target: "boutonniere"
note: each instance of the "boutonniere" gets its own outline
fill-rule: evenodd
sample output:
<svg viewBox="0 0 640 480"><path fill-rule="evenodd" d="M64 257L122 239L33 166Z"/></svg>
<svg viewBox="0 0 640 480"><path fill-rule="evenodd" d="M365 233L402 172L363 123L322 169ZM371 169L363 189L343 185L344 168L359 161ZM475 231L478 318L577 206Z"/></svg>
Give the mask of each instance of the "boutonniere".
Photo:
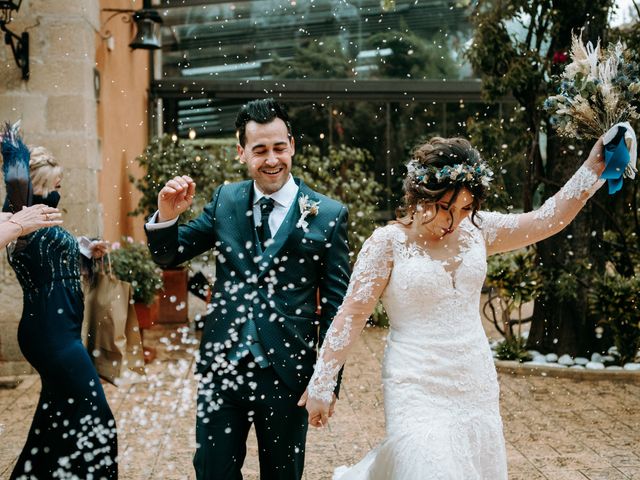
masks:
<svg viewBox="0 0 640 480"><path fill-rule="evenodd" d="M319 201L311 201L307 195L302 195L298 200L301 216L296 225L297 228L302 228L305 233L308 231L308 223L305 218L310 215L313 216L317 215L319 211Z"/></svg>

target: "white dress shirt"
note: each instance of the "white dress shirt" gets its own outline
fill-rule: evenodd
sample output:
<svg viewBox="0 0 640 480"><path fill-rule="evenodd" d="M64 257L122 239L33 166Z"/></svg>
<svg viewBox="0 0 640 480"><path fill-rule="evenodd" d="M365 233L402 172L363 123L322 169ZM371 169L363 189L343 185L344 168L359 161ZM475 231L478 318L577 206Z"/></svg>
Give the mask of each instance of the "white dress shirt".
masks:
<svg viewBox="0 0 640 480"><path fill-rule="evenodd" d="M254 180L253 183L254 192L253 203L253 217L255 227L260 221L261 215L259 202L262 197L271 197L274 201L274 208L269 217L269 227L273 238L282 224L297 196L299 188L290 174L289 178L281 189L270 195L266 195L259 190ZM168 227L176 223L179 217L163 222L157 222L158 212L156 211L146 225L147 230L157 230Z"/></svg>

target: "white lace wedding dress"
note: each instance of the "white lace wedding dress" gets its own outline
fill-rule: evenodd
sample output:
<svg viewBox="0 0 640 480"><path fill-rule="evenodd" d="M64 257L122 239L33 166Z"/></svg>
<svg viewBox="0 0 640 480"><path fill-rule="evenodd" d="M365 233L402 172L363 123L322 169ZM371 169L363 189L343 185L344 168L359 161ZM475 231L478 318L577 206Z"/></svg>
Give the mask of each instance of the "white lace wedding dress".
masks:
<svg viewBox="0 0 640 480"><path fill-rule="evenodd" d="M482 327L479 310L481 288L485 277L487 253L510 250L539 240L561 229L575 216L589 196L602 184L588 168L582 167L557 195L551 198L538 211L515 215L480 212L476 227L468 217L458 227L458 252L447 261L432 258L427 251L408 242L404 227L394 224L377 229L364 245L358 258L344 302L327 335L308 388L309 396L329 403L341 367L353 342L362 329L378 298L382 300L391 321L382 370L387 438L353 467L340 467L335 471L334 480L507 480L507 463L499 406L499 388L490 348Z"/></svg>

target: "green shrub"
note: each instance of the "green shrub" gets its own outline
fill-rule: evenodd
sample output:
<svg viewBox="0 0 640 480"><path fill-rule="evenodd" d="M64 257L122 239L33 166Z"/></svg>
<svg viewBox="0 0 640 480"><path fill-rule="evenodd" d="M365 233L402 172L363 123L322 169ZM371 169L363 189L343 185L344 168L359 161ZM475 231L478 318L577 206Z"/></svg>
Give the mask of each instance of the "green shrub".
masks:
<svg viewBox="0 0 640 480"><path fill-rule="evenodd" d="M497 358L501 360L515 360L521 362L532 359L526 348L526 339L520 336L513 336L512 338L507 338L498 344L496 350Z"/></svg>
<svg viewBox="0 0 640 480"><path fill-rule="evenodd" d="M154 302L157 292L163 287L162 274L161 270L152 260L147 245L141 242L136 242L130 237L123 237L121 243L112 243L112 250L110 257L113 272L118 279L125 281L131 284L133 288L133 298L134 302L149 305Z"/></svg>
<svg viewBox="0 0 640 480"><path fill-rule="evenodd" d="M540 288L540 280L534 264L534 251L532 247L503 254L491 256L488 261L488 267L485 285L490 288L489 297L483 309L485 313L491 318L498 331L508 340L513 340L520 337L522 320L521 308L526 303L536 298ZM512 313L518 310L518 319L512 320ZM497 302L501 314L497 313L494 306ZM513 325L518 325L518 333L514 334Z"/></svg>
<svg viewBox="0 0 640 480"><path fill-rule="evenodd" d="M166 135L153 139L136 161L147 173L140 179L130 175L129 180L142 194L138 207L130 214L149 216L157 210L157 195L168 180L179 175L187 175L195 181L197 190L191 209L181 216L181 221L185 222L197 216L211 199L214 190L219 184L244 179L244 170L236 159L235 143L228 141L222 142L200 141L174 141L171 136Z"/></svg>
<svg viewBox="0 0 640 480"><path fill-rule="evenodd" d="M601 325L611 330L617 351L618 359L621 364L634 361L636 354L640 348L640 275L636 274L631 277L624 277L615 272L609 272L597 280L593 286L589 296L590 307L592 312L599 316Z"/></svg>
<svg viewBox="0 0 640 480"><path fill-rule="evenodd" d="M384 190L384 186L377 182L374 177L371 166L373 159L368 151L360 148L341 146L329 149L327 155L322 155L319 148L314 146L305 147L294 159L292 171L293 175L300 177L309 186L320 193L342 202L349 210L349 238L351 251L357 256L363 243L371 234L377 225L376 220L376 212Z"/></svg>

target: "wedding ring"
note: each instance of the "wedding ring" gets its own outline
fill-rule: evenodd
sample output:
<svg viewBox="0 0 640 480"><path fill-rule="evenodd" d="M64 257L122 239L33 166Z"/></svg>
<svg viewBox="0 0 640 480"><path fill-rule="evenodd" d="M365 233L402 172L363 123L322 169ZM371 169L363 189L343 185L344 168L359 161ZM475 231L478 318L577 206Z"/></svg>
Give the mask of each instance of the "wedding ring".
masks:
<svg viewBox="0 0 640 480"><path fill-rule="evenodd" d="M45 213L44 216L46 221L48 222L49 220L48 214Z"/></svg>

